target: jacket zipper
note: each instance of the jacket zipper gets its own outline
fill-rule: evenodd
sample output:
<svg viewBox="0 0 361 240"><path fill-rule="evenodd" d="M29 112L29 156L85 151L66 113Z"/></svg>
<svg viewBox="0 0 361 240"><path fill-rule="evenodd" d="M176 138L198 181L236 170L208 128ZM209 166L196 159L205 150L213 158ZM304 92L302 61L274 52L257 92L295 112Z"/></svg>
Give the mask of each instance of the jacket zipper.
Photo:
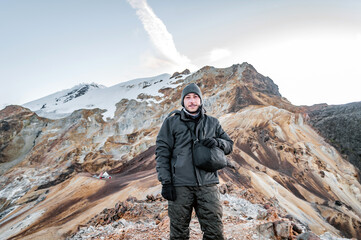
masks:
<svg viewBox="0 0 361 240"><path fill-rule="evenodd" d="M191 147L192 157L191 155L192 159L192 163L194 172L196 179L197 186L200 186L200 183L198 171L196 169L195 164L193 151L195 143L195 140L193 138L193 134L196 136L196 138L197 138L196 134L193 130L195 129L196 131L197 129L197 123L193 123L195 124L194 129L192 130L192 129L188 124L188 122L185 122L185 123L188 127L189 131L192 131L193 131L193 132L194 133L191 132L190 132L191 136L191 141L192 145ZM199 139L196 139L196 140L197 141Z"/></svg>
<svg viewBox="0 0 361 240"><path fill-rule="evenodd" d="M193 147L192 150L192 155L193 165L195 172L196 176L197 186L202 186L200 179L199 172L196 168L194 163L193 156ZM194 133L197 139L197 141L199 141L198 130L199 132L199 127L201 124L203 120L203 118L202 118L200 119L199 119L198 123L195 123L195 133Z"/></svg>

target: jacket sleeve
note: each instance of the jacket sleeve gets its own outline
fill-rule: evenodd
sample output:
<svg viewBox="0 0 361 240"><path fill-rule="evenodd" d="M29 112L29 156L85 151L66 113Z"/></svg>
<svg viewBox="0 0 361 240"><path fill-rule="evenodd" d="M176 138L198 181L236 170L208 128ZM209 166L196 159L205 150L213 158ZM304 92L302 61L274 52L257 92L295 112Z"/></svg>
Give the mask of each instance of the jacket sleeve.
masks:
<svg viewBox="0 0 361 240"><path fill-rule="evenodd" d="M231 153L233 149L233 142L228 135L222 128L219 122L217 122L217 128L216 132L217 136L216 139L218 143L219 148L220 148L224 151L225 155L227 155Z"/></svg>
<svg viewBox="0 0 361 240"><path fill-rule="evenodd" d="M158 180L163 184L165 184L172 183L171 164L172 153L174 144L174 138L172 132L172 130L170 124L171 123L170 118L166 118L158 134L156 141L156 168L158 175Z"/></svg>

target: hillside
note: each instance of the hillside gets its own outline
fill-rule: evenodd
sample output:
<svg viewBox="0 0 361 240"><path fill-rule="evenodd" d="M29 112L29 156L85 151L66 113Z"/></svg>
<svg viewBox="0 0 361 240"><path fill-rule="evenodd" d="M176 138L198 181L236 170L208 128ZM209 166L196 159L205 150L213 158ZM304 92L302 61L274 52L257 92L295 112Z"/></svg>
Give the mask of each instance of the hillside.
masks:
<svg viewBox="0 0 361 240"><path fill-rule="evenodd" d="M319 131L321 135L325 137L331 145L335 147L345 158L361 171L361 102L356 102L342 105L316 105L308 108L308 114L310 118L310 124Z"/></svg>

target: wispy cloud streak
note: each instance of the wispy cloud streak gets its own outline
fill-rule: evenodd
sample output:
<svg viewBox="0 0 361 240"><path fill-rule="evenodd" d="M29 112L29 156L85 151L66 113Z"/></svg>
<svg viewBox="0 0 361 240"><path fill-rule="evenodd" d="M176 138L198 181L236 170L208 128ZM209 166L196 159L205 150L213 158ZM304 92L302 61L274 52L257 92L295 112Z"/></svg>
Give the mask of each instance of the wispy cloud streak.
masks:
<svg viewBox="0 0 361 240"><path fill-rule="evenodd" d="M165 25L162 20L157 17L149 5L148 5L146 0L128 0L129 4L135 9L137 14L150 38L151 41L160 54L162 59L154 59L154 65L165 64L181 67L192 67L191 61L185 56L179 53L175 45L172 35L168 31Z"/></svg>

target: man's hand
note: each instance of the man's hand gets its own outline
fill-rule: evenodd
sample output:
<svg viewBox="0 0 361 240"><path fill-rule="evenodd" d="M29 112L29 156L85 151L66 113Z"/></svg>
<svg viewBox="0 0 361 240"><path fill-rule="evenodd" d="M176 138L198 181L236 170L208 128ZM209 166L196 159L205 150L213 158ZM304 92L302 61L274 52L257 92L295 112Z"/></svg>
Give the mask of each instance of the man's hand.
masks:
<svg viewBox="0 0 361 240"><path fill-rule="evenodd" d="M201 143L205 146L209 148L217 147L218 145L218 143L216 139L214 138L207 138L203 140L202 141Z"/></svg>
<svg viewBox="0 0 361 240"><path fill-rule="evenodd" d="M171 184L165 184L163 185L162 186L162 190L161 195L166 199L171 201L175 201L176 199L176 192L174 186Z"/></svg>

